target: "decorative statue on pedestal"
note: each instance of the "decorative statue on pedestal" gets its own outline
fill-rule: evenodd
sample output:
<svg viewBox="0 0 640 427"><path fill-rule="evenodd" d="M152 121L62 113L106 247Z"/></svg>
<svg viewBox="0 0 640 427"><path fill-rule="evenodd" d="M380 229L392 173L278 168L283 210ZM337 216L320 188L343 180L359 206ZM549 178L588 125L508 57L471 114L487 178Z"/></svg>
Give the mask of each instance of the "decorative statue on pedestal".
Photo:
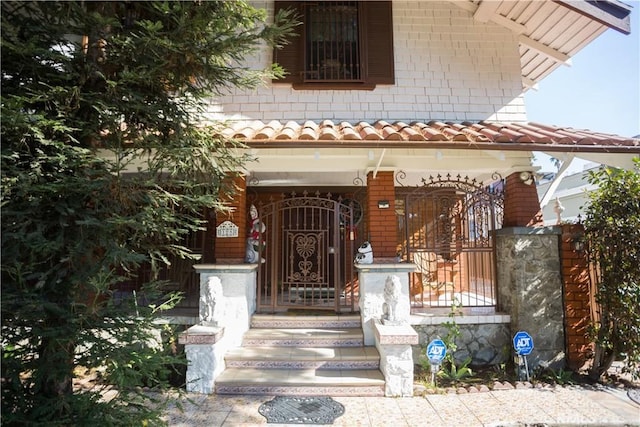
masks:
<svg viewBox="0 0 640 427"><path fill-rule="evenodd" d="M250 225L249 236L247 240L245 258L245 262L250 263L258 263L260 249L264 250L264 242L261 243L261 234L266 231L266 227L263 222L259 218L257 208L252 203L250 210L251 223ZM265 259L261 257L260 262L265 264ZM262 244L262 249L258 246Z"/></svg>
<svg viewBox="0 0 640 427"><path fill-rule="evenodd" d="M358 253L355 258L354 262L357 264L373 264L373 252L371 244L367 241L362 244L358 249Z"/></svg>
<svg viewBox="0 0 640 427"><path fill-rule="evenodd" d="M384 291L383 316L382 320L383 324L398 325L403 324L403 319L398 310L400 302L402 290L402 286L399 277L395 275L387 276L385 283Z"/></svg>

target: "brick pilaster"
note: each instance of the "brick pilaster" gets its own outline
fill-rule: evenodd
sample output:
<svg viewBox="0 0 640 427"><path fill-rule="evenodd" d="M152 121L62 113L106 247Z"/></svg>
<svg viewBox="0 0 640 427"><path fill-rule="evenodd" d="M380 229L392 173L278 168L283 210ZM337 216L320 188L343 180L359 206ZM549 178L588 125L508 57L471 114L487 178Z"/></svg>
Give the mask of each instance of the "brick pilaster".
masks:
<svg viewBox="0 0 640 427"><path fill-rule="evenodd" d="M562 270L562 278L564 289L565 323L565 333L567 344L567 361L569 368L576 370L582 367L592 351L592 347L588 337L588 328L591 320L590 313L590 286L589 265L586 252L576 252L573 245L574 240L584 235L583 226L578 224L568 224L562 226L561 250Z"/></svg>
<svg viewBox="0 0 640 427"><path fill-rule="evenodd" d="M235 194L221 194L220 197L222 202L231 209L226 213L218 213L216 216L216 227L225 221L229 220L238 226L238 237L216 238L215 249L215 258L217 263L222 259L244 259L247 234L248 212L246 204L246 181L244 177L231 178L236 189Z"/></svg>
<svg viewBox="0 0 640 427"><path fill-rule="evenodd" d="M542 213L535 184L527 184L520 179L519 172L509 175L506 179L506 183L504 205L504 214L503 227L538 227L544 224Z"/></svg>
<svg viewBox="0 0 640 427"><path fill-rule="evenodd" d="M372 171L367 176L367 197L366 222L368 229L369 240L372 246L374 253L374 258L395 258L397 242L397 222L395 214L395 199L394 176L393 171L379 171L374 179ZM388 201L390 207L386 208L380 208L378 203L382 201Z"/></svg>

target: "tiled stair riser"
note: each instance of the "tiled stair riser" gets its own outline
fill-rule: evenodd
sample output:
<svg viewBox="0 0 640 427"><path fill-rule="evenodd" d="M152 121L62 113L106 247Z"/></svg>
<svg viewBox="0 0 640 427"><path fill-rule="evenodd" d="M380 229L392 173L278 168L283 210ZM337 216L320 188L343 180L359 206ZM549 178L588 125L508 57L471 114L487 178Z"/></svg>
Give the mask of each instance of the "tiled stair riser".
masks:
<svg viewBox="0 0 640 427"><path fill-rule="evenodd" d="M384 396L384 381L379 370L379 355L374 347L365 347L359 316L282 316L256 315L252 320L252 329L245 334L242 348L229 352L226 359L227 370L216 381L216 393L223 394L357 396Z"/></svg>
<svg viewBox="0 0 640 427"><path fill-rule="evenodd" d="M229 368L251 368L274 369L315 369L319 370L362 369L379 369L379 360L371 361L338 361L332 362L318 361L286 361L282 360L278 361L264 361L254 360L246 361L230 360L225 364Z"/></svg>
<svg viewBox="0 0 640 427"><path fill-rule="evenodd" d="M307 339L302 338L298 339L246 339L242 344L247 347L260 346L275 346L308 347L358 347L363 345L363 338L345 339Z"/></svg>

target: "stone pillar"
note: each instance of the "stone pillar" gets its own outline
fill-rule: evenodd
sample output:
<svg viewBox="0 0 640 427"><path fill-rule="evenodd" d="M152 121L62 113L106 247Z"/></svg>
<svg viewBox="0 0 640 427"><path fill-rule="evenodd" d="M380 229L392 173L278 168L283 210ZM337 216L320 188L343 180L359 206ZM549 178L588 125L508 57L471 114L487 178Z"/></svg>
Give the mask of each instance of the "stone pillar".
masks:
<svg viewBox="0 0 640 427"><path fill-rule="evenodd" d="M392 258L396 256L397 244L398 240L397 235L397 221L395 213L395 198L394 175L394 171L379 171L374 179L372 171L367 176L367 208L365 212L366 225L368 234L367 238L371 243L375 257L388 258Z"/></svg>
<svg viewBox="0 0 640 427"><path fill-rule="evenodd" d="M401 299L407 303L399 308L399 316L409 315L410 310L409 301L409 273L415 271L416 267L413 263L391 263L387 264L377 263L374 257L374 264L358 264L355 266L358 272L359 284L359 304L365 345L370 346L375 345L374 324L374 319L380 320L383 314L384 294L384 290L386 281L389 276L394 275L400 279L401 285Z"/></svg>
<svg viewBox="0 0 640 427"><path fill-rule="evenodd" d="M226 352L222 339L224 336L224 328L195 325L190 328L179 336L179 343L185 345L185 351L188 364L186 376L186 388L187 392L206 394L212 394L214 391L214 380L225 369L224 360L224 356Z"/></svg>
<svg viewBox="0 0 640 427"><path fill-rule="evenodd" d="M200 321L200 325L193 326L179 336L179 343L184 344L188 362L187 373L187 391L191 392L209 394L214 392L215 378L225 369L224 356L229 349L240 346L245 332L250 328L251 317L256 309L256 272L258 264L204 264L194 266L200 276Z"/></svg>
<svg viewBox="0 0 640 427"><path fill-rule="evenodd" d="M373 324L375 335L375 343L380 355L380 369L385 378L385 396L390 397L413 397L414 366L412 350L412 345L418 345L419 339L417 332L408 324L391 326L382 324L379 319L374 319Z"/></svg>
<svg viewBox="0 0 640 427"><path fill-rule="evenodd" d="M498 290L498 309L509 314L511 321L511 337L521 330L528 332L534 340L534 350L528 357L529 366L533 368L539 365L557 368L564 366L565 350L563 295L560 269L559 246L560 230L556 227L534 228L517 227L496 230L496 247Z"/></svg>
<svg viewBox="0 0 640 427"><path fill-rule="evenodd" d="M222 293L224 301L224 316L218 321L216 326L225 328L225 335L232 335L232 339L238 347L241 343L243 334L249 329L251 317L256 309L256 284L257 264L236 263L238 264L228 264L198 265L194 266L200 276L200 288L208 286L213 277L218 278L222 287ZM200 313L207 312L204 308L200 306Z"/></svg>

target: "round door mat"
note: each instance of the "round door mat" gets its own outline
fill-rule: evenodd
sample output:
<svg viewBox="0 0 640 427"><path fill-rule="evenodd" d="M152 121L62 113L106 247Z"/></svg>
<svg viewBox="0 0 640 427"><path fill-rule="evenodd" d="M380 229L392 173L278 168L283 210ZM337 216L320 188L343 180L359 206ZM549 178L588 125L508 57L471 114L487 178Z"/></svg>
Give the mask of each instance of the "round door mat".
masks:
<svg viewBox="0 0 640 427"><path fill-rule="evenodd" d="M344 406L340 403L335 401L330 397L305 397L283 396L277 396L272 400L264 403L258 408L259 413L265 417L268 423L293 424L332 424L335 419L344 414Z"/></svg>

